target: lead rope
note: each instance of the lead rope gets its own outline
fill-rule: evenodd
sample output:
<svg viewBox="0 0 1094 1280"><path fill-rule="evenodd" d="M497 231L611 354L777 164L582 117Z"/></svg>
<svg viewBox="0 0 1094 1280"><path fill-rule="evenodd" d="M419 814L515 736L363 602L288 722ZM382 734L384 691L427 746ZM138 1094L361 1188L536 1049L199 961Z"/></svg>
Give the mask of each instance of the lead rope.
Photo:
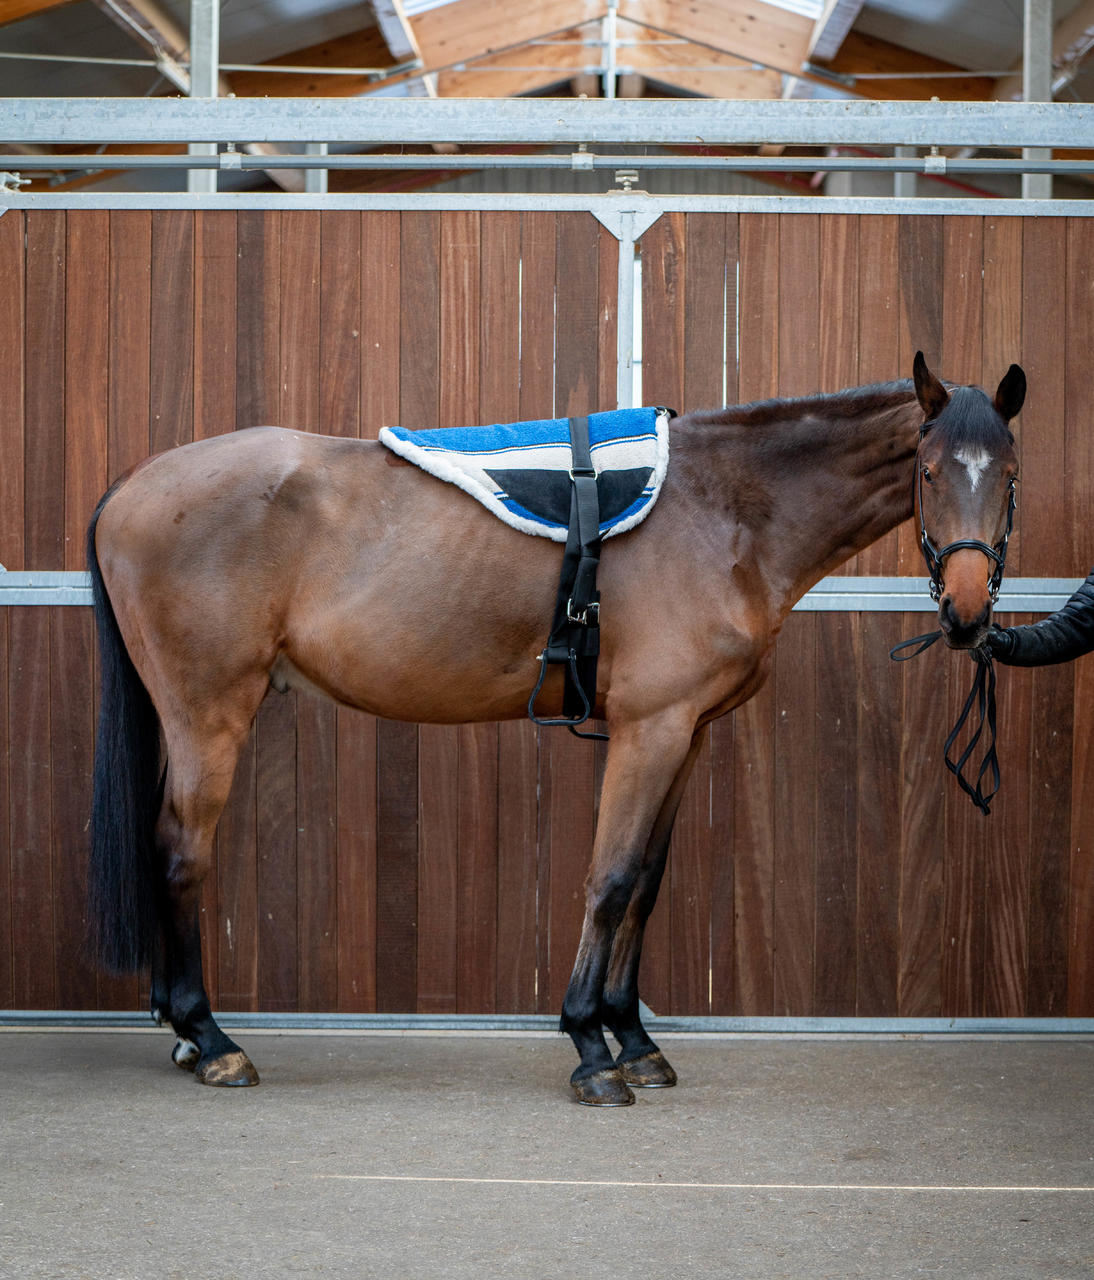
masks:
<svg viewBox="0 0 1094 1280"><path fill-rule="evenodd" d="M999 789L1001 777L996 748L996 676L992 657L985 645L970 651L976 665L972 687L957 720L944 745L944 757L946 765L964 791L984 815L990 814L990 803ZM889 651L893 661L906 661L919 655L943 637L939 630L901 642ZM973 787L965 777L963 771L983 732L986 723L990 738ZM956 762L950 758L950 751L969 717L975 703L979 712L979 723ZM991 789L985 793L983 785L986 774L991 776ZM909 653L900 652L912 646L918 646Z"/></svg>

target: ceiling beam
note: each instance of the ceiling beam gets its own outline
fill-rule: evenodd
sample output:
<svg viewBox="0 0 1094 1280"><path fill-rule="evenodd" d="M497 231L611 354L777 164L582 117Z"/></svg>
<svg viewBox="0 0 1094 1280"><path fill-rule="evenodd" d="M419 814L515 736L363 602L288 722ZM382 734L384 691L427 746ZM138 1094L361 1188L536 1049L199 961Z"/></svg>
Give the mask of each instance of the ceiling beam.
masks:
<svg viewBox="0 0 1094 1280"><path fill-rule="evenodd" d="M807 59L829 60L835 57L864 5L865 0L825 0L824 8L815 22L806 53Z"/></svg>
<svg viewBox="0 0 1094 1280"><path fill-rule="evenodd" d="M420 60L421 54L415 35L403 8L402 0L369 0L369 6L375 18L377 26L395 63Z"/></svg>
<svg viewBox="0 0 1094 1280"><path fill-rule="evenodd" d="M459 64L526 43L603 17L608 9L603 0L539 0L532 4L517 4L500 8L496 0L456 0L416 16L410 20L426 67L435 70L455 67Z"/></svg>
<svg viewBox="0 0 1094 1280"><path fill-rule="evenodd" d="M73 3L75 0L0 0L0 26L8 24L66 4Z"/></svg>
<svg viewBox="0 0 1094 1280"><path fill-rule="evenodd" d="M619 18L618 29L622 43L618 53L619 65L648 79L684 91L714 98L737 99L773 99L781 96L782 78L780 72L759 68L743 58L676 36L665 36L626 18Z"/></svg>
<svg viewBox="0 0 1094 1280"><path fill-rule="evenodd" d="M848 34L835 58L825 64L825 70L854 79L847 91L861 97L884 101L927 100L935 96L944 101L982 101L990 99L996 82L989 77L977 76L973 73L959 74L967 70L942 60L934 58L853 30ZM824 82L823 75L807 74L807 78ZM870 73L880 73L886 78L870 79ZM931 72L943 72L943 78L932 78Z"/></svg>
<svg viewBox="0 0 1094 1280"><path fill-rule="evenodd" d="M368 28L297 50L262 64L262 70L231 72L231 91L240 96L255 97L320 97L333 98L356 97L378 86L375 76L367 75L324 74L323 68L367 68L384 69L398 65L378 26ZM315 75L294 74L275 71L278 65L316 67Z"/></svg>
<svg viewBox="0 0 1094 1280"><path fill-rule="evenodd" d="M813 24L806 18L758 0L620 0L619 16L671 36L675 35L714 49L791 74L796 73L805 59Z"/></svg>
<svg viewBox="0 0 1094 1280"><path fill-rule="evenodd" d="M831 84L820 70L804 68L814 24L804 17L752 0L620 0L620 15L667 34L673 34L786 74ZM989 96L993 81L971 75L958 78L931 79L925 74L933 71L949 73L963 70L950 64L851 30L845 38L836 57L823 68L847 79L840 87L853 96L881 100L929 100L932 96L955 101L983 100ZM900 76L893 79L854 79L855 74L872 72Z"/></svg>

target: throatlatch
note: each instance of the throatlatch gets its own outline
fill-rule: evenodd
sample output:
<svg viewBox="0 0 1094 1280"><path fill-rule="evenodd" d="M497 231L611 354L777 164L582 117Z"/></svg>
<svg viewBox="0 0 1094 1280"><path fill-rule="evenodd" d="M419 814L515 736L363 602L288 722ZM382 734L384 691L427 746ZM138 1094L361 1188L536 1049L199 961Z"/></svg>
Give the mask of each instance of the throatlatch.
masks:
<svg viewBox="0 0 1094 1280"><path fill-rule="evenodd" d="M599 619L600 599L596 584L601 542L599 493L590 450L588 417L568 418L572 454L570 519L551 631L541 658L541 672L528 704L528 715L535 724L546 726L566 726L578 737L607 740L607 734L579 732L575 727L589 719L595 706L597 661L599 653ZM563 665L565 677L563 717L543 718L535 713L535 704L551 664Z"/></svg>

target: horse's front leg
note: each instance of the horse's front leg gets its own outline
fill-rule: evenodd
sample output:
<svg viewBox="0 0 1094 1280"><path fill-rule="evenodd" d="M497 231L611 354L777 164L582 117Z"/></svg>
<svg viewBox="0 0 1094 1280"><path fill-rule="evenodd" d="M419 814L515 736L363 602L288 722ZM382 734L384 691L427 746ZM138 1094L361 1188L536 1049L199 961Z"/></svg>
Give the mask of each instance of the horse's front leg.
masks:
<svg viewBox="0 0 1094 1280"><path fill-rule="evenodd" d="M690 754L695 722L693 717L678 712L614 727L604 778L592 865L586 884L586 911L577 957L563 1005L561 1029L570 1035L582 1060L570 1080L578 1101L590 1105L627 1105L635 1100L608 1048L603 1029L605 983L614 940L637 887L655 825L676 779Z"/></svg>
<svg viewBox="0 0 1094 1280"><path fill-rule="evenodd" d="M672 784L654 824L640 872L623 920L616 932L606 979L603 1004L603 1023L621 1045L615 1064L627 1085L648 1088L667 1087L676 1084L676 1074L641 1022L638 980L645 926L656 902L666 864L674 824L680 803L702 742L702 735L696 732L684 763Z"/></svg>

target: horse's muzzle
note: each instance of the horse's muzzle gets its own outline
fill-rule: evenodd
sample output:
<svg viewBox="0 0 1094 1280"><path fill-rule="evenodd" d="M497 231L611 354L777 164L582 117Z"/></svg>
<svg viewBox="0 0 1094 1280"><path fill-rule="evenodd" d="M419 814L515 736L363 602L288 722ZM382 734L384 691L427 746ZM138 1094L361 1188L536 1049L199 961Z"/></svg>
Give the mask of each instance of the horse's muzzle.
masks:
<svg viewBox="0 0 1094 1280"><path fill-rule="evenodd" d="M990 628L992 615L992 605L990 600L986 600L981 611L971 618L963 617L958 611L950 595L944 595L939 603L938 619L945 643L952 649L974 649L982 643Z"/></svg>

